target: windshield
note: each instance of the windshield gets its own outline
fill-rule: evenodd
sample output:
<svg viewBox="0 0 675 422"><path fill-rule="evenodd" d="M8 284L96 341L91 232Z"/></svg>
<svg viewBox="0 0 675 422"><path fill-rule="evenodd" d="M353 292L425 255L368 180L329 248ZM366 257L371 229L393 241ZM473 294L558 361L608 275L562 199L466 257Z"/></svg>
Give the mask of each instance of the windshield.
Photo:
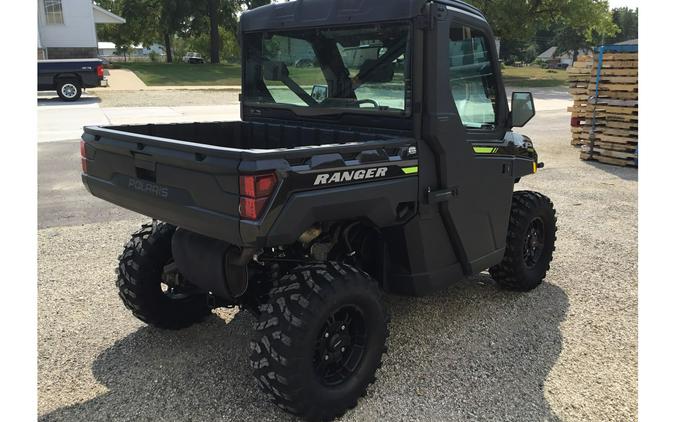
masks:
<svg viewBox="0 0 675 422"><path fill-rule="evenodd" d="M315 114L350 111L377 112L404 114L408 111L410 84L408 68L409 44L409 25L399 23L364 27L286 31L246 34L245 42L244 103L287 106L298 109L309 109Z"/></svg>

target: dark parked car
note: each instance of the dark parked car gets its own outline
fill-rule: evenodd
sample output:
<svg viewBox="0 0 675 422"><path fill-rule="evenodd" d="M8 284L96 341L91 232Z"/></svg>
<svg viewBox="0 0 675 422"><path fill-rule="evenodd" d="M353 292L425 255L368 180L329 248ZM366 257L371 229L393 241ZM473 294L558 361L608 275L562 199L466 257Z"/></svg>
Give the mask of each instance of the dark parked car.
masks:
<svg viewBox="0 0 675 422"><path fill-rule="evenodd" d="M38 91L49 91L56 90L59 97L65 101L75 101L80 98L83 88L101 87L104 76L103 62L97 58L90 59L38 60Z"/></svg>

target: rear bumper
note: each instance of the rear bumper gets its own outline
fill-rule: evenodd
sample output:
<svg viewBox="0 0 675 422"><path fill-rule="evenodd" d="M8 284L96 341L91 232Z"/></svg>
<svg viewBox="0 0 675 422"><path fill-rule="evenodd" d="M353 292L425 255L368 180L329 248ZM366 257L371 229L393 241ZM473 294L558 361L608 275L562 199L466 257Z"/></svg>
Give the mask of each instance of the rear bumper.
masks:
<svg viewBox="0 0 675 422"><path fill-rule="evenodd" d="M83 173L82 178L83 184L92 195L122 207L156 219L161 220L197 233L222 240L235 245L242 245L242 240L240 235L239 218L216 212L193 205L187 206L181 203L174 203L159 197L133 191L110 181L91 176Z"/></svg>

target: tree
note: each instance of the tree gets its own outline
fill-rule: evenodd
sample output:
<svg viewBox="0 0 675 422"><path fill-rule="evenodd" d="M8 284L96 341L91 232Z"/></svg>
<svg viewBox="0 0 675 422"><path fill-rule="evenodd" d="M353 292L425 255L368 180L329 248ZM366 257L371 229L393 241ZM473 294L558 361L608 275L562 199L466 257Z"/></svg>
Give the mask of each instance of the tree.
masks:
<svg viewBox="0 0 675 422"><path fill-rule="evenodd" d="M123 50L133 44L141 43L148 45L158 42L164 43L168 63L173 63L173 41L175 36L185 30L191 18L195 3L202 0L98 0L98 4L125 18L127 23L119 25L104 25L99 32L99 38L106 39L116 43L119 49Z"/></svg>
<svg viewBox="0 0 675 422"><path fill-rule="evenodd" d="M625 41L638 38L638 9L632 9L625 7L617 8L612 10L612 21L618 26L619 31L615 36L610 38L609 43L613 43Z"/></svg>
<svg viewBox="0 0 675 422"><path fill-rule="evenodd" d="M211 63L220 63L220 48L219 19L222 7L219 0L208 0L209 31L210 35L210 53Z"/></svg>
<svg viewBox="0 0 675 422"><path fill-rule="evenodd" d="M221 30L231 33L235 38L238 27L238 16L244 2L241 0L191 0L192 7L190 21L186 32L189 37L197 43L201 44L201 37L207 33L209 42L208 54L212 63L219 63L223 46L223 37L221 34ZM265 1L269 4L269 0Z"/></svg>
<svg viewBox="0 0 675 422"><path fill-rule="evenodd" d="M125 18L126 23L122 24L115 24L103 25L97 30L99 39L103 39L115 43L118 51L123 53L126 60L126 54L134 44L150 44L154 42L157 37L158 17L158 0L98 0L97 4L116 14Z"/></svg>
<svg viewBox="0 0 675 422"><path fill-rule="evenodd" d="M159 20L158 31L161 35L165 48L167 56L167 63L173 63L173 56L172 41L175 35L185 30L188 24L194 5L195 1L183 0L152 0L159 3Z"/></svg>
<svg viewBox="0 0 675 422"><path fill-rule="evenodd" d="M583 28L584 32L596 30L601 27L607 32L611 32L606 23L612 24L607 1L603 0L470 0L468 1L483 11L491 24L496 36L500 37L507 42L531 42L538 30L545 29L557 23Z"/></svg>
<svg viewBox="0 0 675 422"><path fill-rule="evenodd" d="M560 19L556 23L559 28L555 38L555 41L558 47L558 51L573 51L573 60L576 61L580 49L588 49L600 44L604 44L608 38L614 35L619 30L618 26L613 23L612 16L609 11L607 2L601 1L596 2L591 2L586 9L580 10L572 8Z"/></svg>
<svg viewBox="0 0 675 422"><path fill-rule="evenodd" d="M570 50L576 53L581 49L602 41L603 37L613 36L617 29L613 23L607 0L469 0L469 2L481 9L491 23L495 35L501 38L504 56L517 57L521 60L532 55L532 51L542 51L556 44L565 51Z"/></svg>

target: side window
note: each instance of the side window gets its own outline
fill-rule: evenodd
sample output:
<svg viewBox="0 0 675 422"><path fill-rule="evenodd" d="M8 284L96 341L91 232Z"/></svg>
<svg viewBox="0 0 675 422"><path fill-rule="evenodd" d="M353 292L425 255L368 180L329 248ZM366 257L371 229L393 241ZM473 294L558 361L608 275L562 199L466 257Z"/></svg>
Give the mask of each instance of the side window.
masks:
<svg viewBox="0 0 675 422"><path fill-rule="evenodd" d="M477 129L490 130L494 129L496 122L496 110L497 98L496 81L490 58L487 38L482 32L468 26L457 25L450 27L449 58L450 89L463 125L468 129Z"/></svg>
<svg viewBox="0 0 675 422"><path fill-rule="evenodd" d="M64 24L62 4L62 0L44 0L44 5L46 21L47 24Z"/></svg>

